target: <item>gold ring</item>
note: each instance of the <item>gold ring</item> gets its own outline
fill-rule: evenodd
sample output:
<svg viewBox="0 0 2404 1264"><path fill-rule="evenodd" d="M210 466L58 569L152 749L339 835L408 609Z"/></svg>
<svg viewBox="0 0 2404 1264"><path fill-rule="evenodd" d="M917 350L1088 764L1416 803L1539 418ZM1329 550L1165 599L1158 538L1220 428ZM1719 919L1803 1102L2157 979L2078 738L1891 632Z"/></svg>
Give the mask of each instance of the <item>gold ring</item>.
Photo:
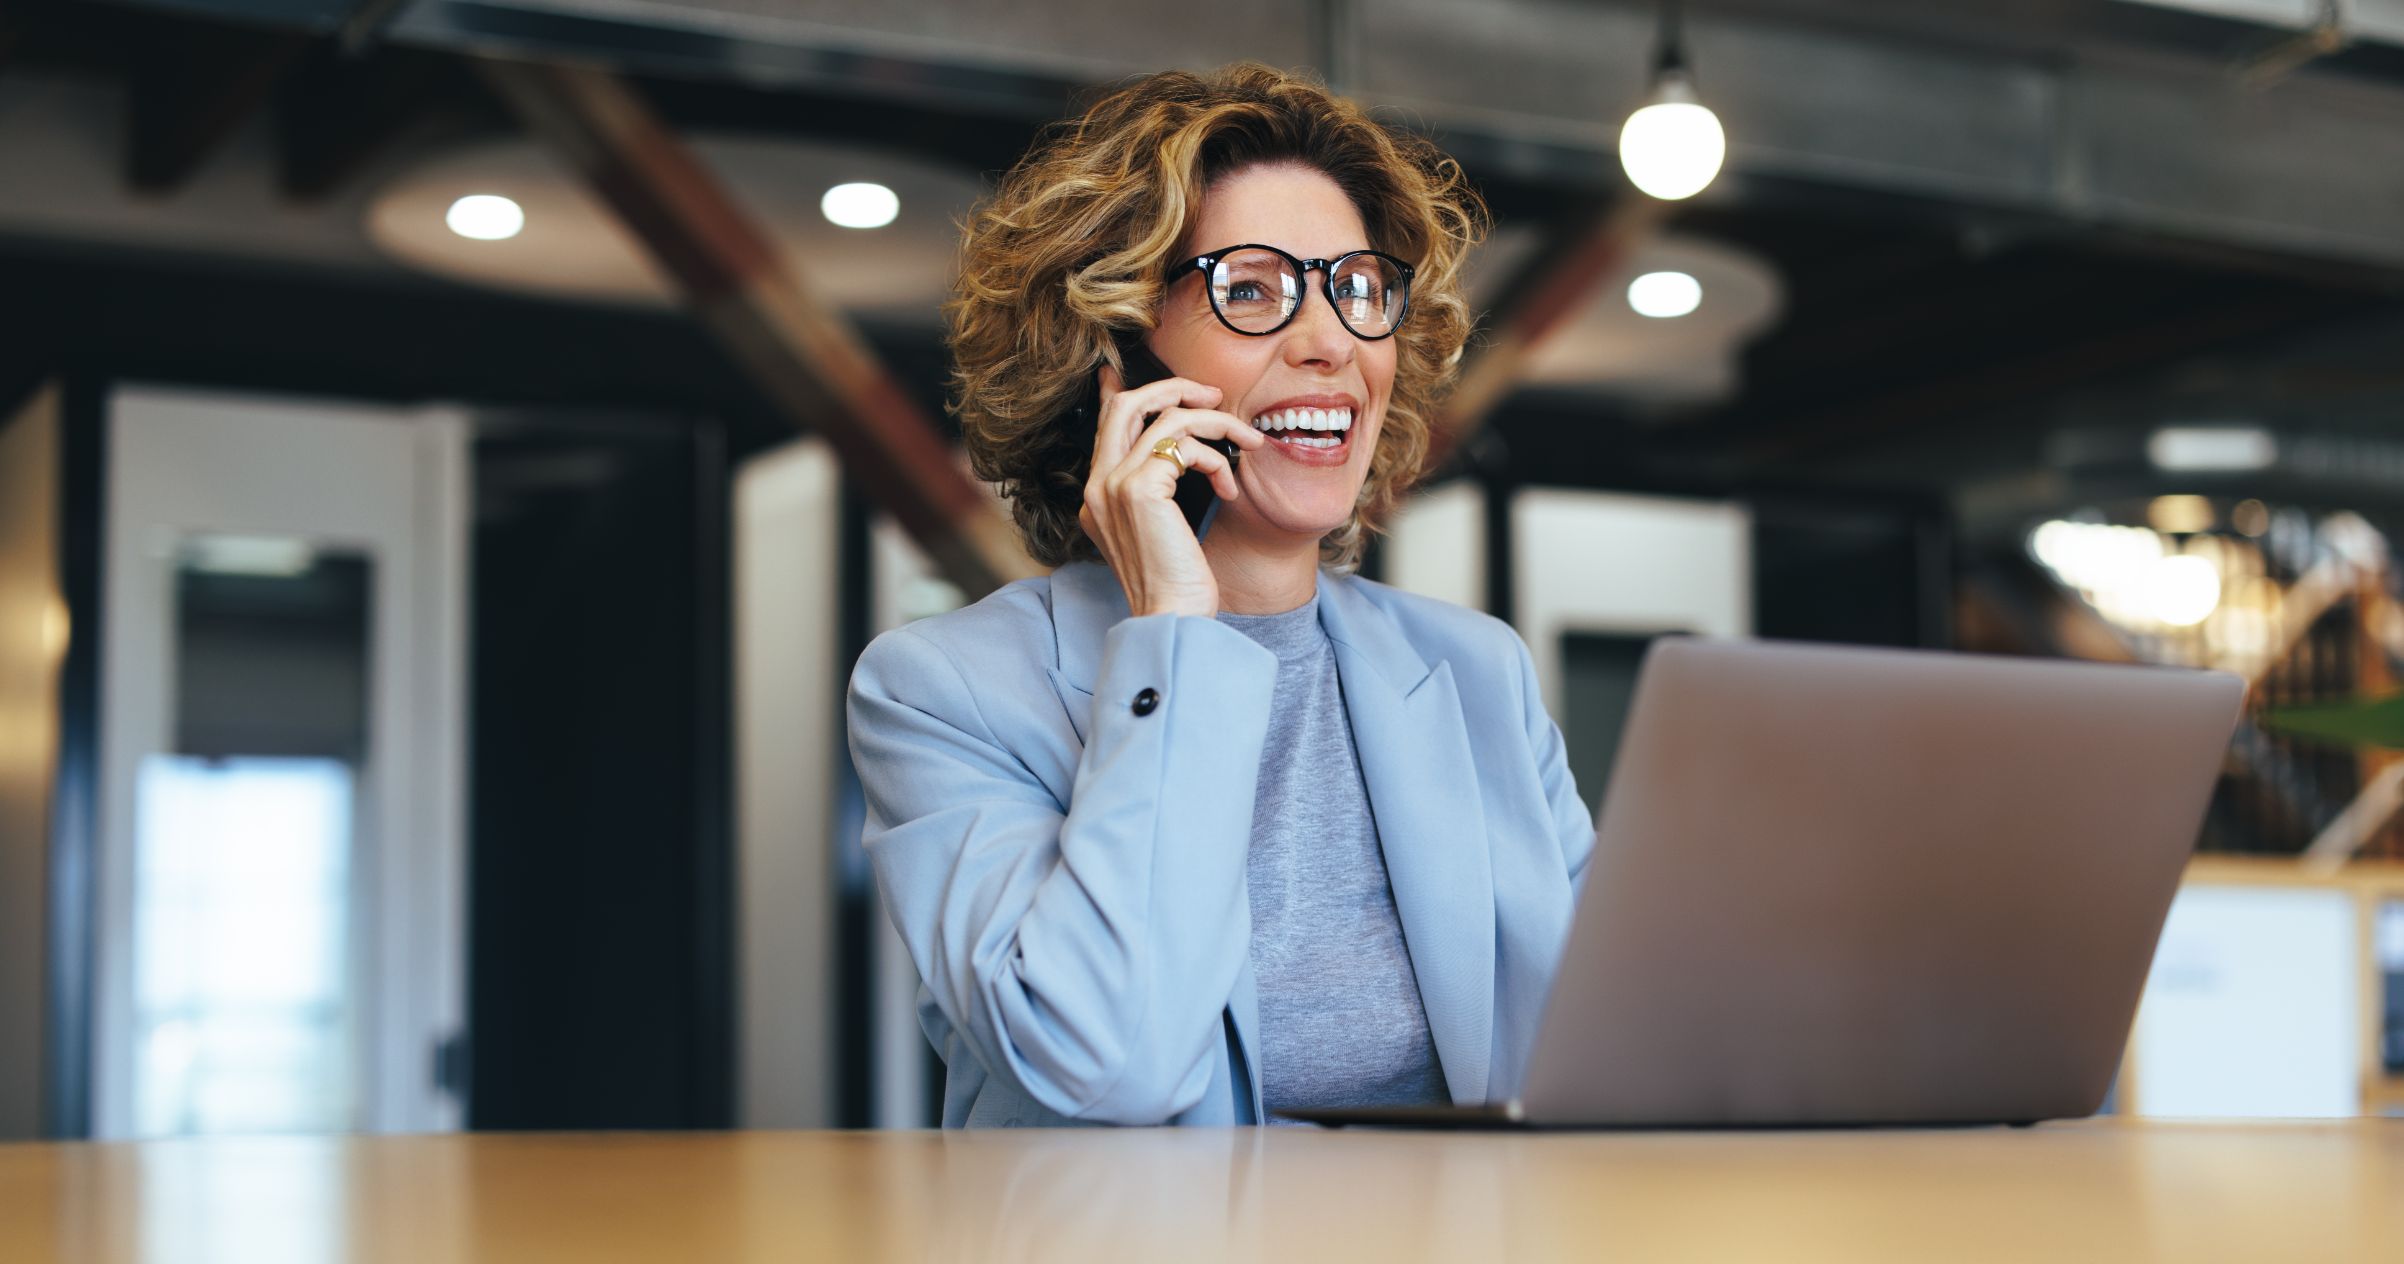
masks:
<svg viewBox="0 0 2404 1264"><path fill-rule="evenodd" d="M1176 465L1181 476L1187 471L1188 465L1179 448L1179 440L1175 437L1164 437L1150 449L1151 456L1173 461Z"/></svg>

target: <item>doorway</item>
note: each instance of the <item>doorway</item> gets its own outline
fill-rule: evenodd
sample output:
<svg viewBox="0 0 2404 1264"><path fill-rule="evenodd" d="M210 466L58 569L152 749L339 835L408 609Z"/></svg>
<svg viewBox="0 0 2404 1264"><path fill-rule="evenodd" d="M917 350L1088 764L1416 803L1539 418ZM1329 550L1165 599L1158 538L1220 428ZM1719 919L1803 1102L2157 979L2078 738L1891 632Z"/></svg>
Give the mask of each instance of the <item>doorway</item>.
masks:
<svg viewBox="0 0 2404 1264"><path fill-rule="evenodd" d="M94 946L93 1134L101 1138L259 1132L438 1131L459 1126L459 1104L437 1069L461 1014L460 862L466 422L450 411L119 387L105 401L109 455L103 568L102 737Z"/></svg>

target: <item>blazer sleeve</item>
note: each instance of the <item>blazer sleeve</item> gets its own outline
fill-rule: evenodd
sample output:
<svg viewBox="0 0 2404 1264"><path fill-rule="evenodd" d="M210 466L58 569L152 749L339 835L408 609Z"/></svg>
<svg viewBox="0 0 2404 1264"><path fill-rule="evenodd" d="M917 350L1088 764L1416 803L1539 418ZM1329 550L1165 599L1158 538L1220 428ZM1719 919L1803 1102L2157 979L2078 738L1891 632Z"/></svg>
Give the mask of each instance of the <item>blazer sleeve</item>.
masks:
<svg viewBox="0 0 2404 1264"><path fill-rule="evenodd" d="M992 1074L1007 1076L1048 1109L1076 1118L1115 1123L1160 1123L1198 1104L1224 1047L1220 1016L1250 946L1244 862L1277 662L1269 651L1212 619L1166 614L1125 619L1106 634L1087 739L1066 808L1012 751L1009 716L980 706L1004 692L966 672L945 645L907 627L877 638L855 668L848 700L849 740L867 804L864 838L887 910L935 1001Z"/></svg>
<svg viewBox="0 0 2404 1264"><path fill-rule="evenodd" d="M1564 865L1573 890L1580 890L1595 841L1594 817L1579 796L1566 757L1566 746L1559 728L1545 707L1531 652L1514 630L1509 634L1517 653L1524 727L1562 853Z"/></svg>

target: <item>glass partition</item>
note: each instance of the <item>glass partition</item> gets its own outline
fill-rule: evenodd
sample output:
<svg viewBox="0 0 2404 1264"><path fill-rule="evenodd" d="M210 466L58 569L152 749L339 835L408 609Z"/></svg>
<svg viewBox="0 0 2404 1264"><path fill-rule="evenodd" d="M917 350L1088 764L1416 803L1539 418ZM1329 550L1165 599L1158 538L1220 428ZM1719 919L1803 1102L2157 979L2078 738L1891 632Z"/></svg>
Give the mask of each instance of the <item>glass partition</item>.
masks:
<svg viewBox="0 0 2404 1264"><path fill-rule="evenodd" d="M214 535L184 539L175 560L172 749L143 759L137 782L133 915L135 1120L142 1135L343 1131L358 1125L360 949L367 941L353 886L368 867L360 861L371 562L362 554L322 550L302 540Z"/></svg>

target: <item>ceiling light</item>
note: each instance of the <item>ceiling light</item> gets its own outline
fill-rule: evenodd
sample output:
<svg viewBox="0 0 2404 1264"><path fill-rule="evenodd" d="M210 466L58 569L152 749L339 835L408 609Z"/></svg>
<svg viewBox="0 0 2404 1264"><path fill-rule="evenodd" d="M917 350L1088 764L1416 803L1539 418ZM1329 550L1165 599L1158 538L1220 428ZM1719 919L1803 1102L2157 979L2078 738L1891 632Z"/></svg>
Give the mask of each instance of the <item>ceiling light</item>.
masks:
<svg viewBox="0 0 2404 1264"><path fill-rule="evenodd" d="M1696 310L1702 298L1701 284L1692 275L1675 271L1659 271L1645 274L1634 279L1627 289L1627 299L1630 307L1640 315L1662 319L1682 317Z"/></svg>
<svg viewBox="0 0 2404 1264"><path fill-rule="evenodd" d="M2277 443L2272 433L2258 427L2173 427L2156 430L2148 440L2147 455L2157 469L2181 471L2246 471L2266 469L2277 461Z"/></svg>
<svg viewBox="0 0 2404 1264"><path fill-rule="evenodd" d="M478 240L502 240L516 236L523 228L525 218L521 206L505 196L479 194L459 197L450 207L445 216L446 225L460 236Z"/></svg>
<svg viewBox="0 0 2404 1264"><path fill-rule="evenodd" d="M1623 126L1618 149L1625 173L1642 192L1661 200L1681 200L1701 192L1717 175L1725 158L1726 138L1717 116L1699 101L1682 44L1677 0L1663 0L1649 103L1633 112Z"/></svg>
<svg viewBox="0 0 2404 1264"><path fill-rule="evenodd" d="M852 182L831 187L822 198L821 211L829 221L846 228L871 229L889 225L898 215L898 199L893 190L880 184L868 182Z"/></svg>

